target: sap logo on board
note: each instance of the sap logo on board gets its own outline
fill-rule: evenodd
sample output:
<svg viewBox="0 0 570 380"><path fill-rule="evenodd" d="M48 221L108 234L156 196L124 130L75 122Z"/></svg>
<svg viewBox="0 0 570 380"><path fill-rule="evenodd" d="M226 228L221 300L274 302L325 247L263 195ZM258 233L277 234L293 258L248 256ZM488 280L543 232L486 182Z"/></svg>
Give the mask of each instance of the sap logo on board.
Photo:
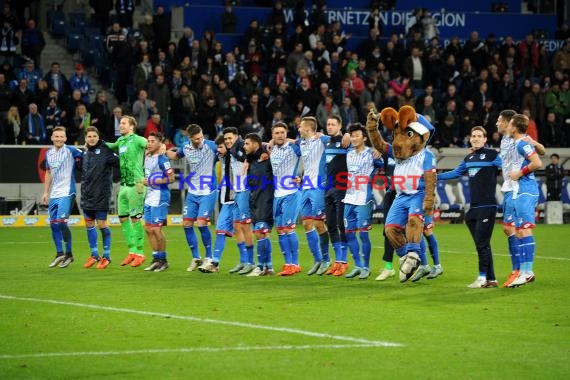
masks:
<svg viewBox="0 0 570 380"><path fill-rule="evenodd" d="M171 219L171 223L175 225L179 225L182 224L183 220L183 218L179 216L172 216Z"/></svg>
<svg viewBox="0 0 570 380"><path fill-rule="evenodd" d="M80 218L76 217L72 217L68 219L68 224L73 226L74 225L78 224L80 222Z"/></svg>
<svg viewBox="0 0 570 380"><path fill-rule="evenodd" d="M112 225L119 225L120 223L120 221L118 217L116 216L111 216L109 220L109 223Z"/></svg>
<svg viewBox="0 0 570 380"><path fill-rule="evenodd" d="M10 226L15 224L17 219L15 218L2 218L2 224L6 226Z"/></svg>

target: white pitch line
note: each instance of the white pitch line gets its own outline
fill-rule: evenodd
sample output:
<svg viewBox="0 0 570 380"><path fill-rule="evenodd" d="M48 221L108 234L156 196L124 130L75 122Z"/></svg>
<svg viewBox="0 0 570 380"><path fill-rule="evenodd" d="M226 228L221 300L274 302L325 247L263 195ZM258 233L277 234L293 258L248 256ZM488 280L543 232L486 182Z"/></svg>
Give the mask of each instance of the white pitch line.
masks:
<svg viewBox="0 0 570 380"><path fill-rule="evenodd" d="M51 357L89 356L107 356L128 355L151 354L186 353L201 352L212 353L232 351L255 351L300 350L323 349L369 348L380 347L378 344L332 344L330 345L289 345L267 346L247 346L225 347L199 347L183 348L161 349L146 349L138 350L116 351L75 352L58 352L0 355L0 359L42 358Z"/></svg>
<svg viewBox="0 0 570 380"><path fill-rule="evenodd" d="M338 340L371 345L387 347L399 347L403 345L398 343L382 341L374 341L366 339L346 336L334 335L284 327L279 327L240 322L217 320L214 319L154 312L131 309L80 303L56 300L21 297L0 294L0 299L52 304L78 307L92 309L126 313L165 318L184 320L203 323L223 325L262 330L295 334L313 337Z"/></svg>

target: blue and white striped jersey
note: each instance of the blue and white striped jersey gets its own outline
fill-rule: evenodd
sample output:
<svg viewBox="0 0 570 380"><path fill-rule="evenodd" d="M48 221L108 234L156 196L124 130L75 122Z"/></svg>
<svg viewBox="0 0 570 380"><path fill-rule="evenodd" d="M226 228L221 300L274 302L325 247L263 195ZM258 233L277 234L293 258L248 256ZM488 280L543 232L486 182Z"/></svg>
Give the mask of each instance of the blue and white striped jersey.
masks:
<svg viewBox="0 0 570 380"><path fill-rule="evenodd" d="M198 148L194 148L191 143L186 144L181 148L178 149L177 154L179 158L185 157L189 167L191 176L189 180L192 186L189 185L188 192L194 195L207 195L217 188L217 179L215 173L215 163L217 155L217 147L213 141L204 139L204 143Z"/></svg>
<svg viewBox="0 0 570 380"><path fill-rule="evenodd" d="M62 148L58 149L54 147L50 148L46 154L46 158L47 170L50 170L52 179L51 184L50 199L63 197L75 194L76 192L75 179L75 162L82 157L82 150L65 144Z"/></svg>
<svg viewBox="0 0 570 380"><path fill-rule="evenodd" d="M298 143L301 153L301 157L303 165L303 171L302 186L301 190L314 189L318 188L319 183L320 184L326 183L326 157L324 153L326 146L330 139L330 136L323 136L319 137L315 136L310 139L300 139Z"/></svg>
<svg viewBox="0 0 570 380"><path fill-rule="evenodd" d="M366 146L362 151L358 152L354 149L349 150L346 157L348 171L347 180L349 181L343 202L347 204L358 205L365 205L372 197L372 182L371 177L376 168L384 167L381 159L374 159L372 149Z"/></svg>
<svg viewBox="0 0 570 380"><path fill-rule="evenodd" d="M515 190L516 185L514 183L510 178L508 174L512 171L519 170L524 160L524 157L518 154L515 142L513 138L509 136L504 135L501 140L500 149L500 154L502 162L502 168L503 184L501 188L502 192L507 192Z"/></svg>
<svg viewBox="0 0 570 380"><path fill-rule="evenodd" d="M518 195L524 194L536 196L540 195L534 172L531 172L526 175L521 176L518 181L513 181L513 199L517 198ZM513 170L521 170L522 168L530 163L530 157L536 154L535 148L529 143L519 138L515 143L516 150L518 155L523 158L523 162Z"/></svg>
<svg viewBox="0 0 570 380"><path fill-rule="evenodd" d="M396 161L396 165L394 169L394 175L392 179L392 184L398 194L402 193L407 194L414 194L425 189L425 183L423 177L425 172L436 172L436 164L434 155L428 150L424 148L419 153L404 160ZM389 155L393 157L393 153L390 145Z"/></svg>
<svg viewBox="0 0 570 380"><path fill-rule="evenodd" d="M157 175L154 173L161 173L165 178L173 170L167 156L156 154L151 156L145 156L144 168L145 172L145 177L148 178ZM170 202L170 190L168 184L149 186L145 198L145 204L154 207L161 206Z"/></svg>
<svg viewBox="0 0 570 380"><path fill-rule="evenodd" d="M274 145L271 151L270 158L271 163L274 176L275 186L274 197L282 197L294 193L298 190L295 182L293 181L297 174L299 159L301 152L298 145L287 142L280 146Z"/></svg>

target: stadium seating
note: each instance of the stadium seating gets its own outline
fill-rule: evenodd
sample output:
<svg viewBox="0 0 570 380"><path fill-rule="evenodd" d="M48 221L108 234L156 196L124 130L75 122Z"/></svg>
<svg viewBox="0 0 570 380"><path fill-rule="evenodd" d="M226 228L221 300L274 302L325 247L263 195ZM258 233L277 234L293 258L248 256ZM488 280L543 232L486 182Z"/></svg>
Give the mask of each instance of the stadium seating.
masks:
<svg viewBox="0 0 570 380"><path fill-rule="evenodd" d="M539 210L544 210L545 206L546 198L546 184L543 184L541 179L536 178L536 181L538 189L539 194L537 208Z"/></svg>
<svg viewBox="0 0 570 380"><path fill-rule="evenodd" d="M442 210L459 210L463 208L462 204L458 203L458 195L457 184L447 184L442 181L438 181L436 187L436 194L439 200L439 208Z"/></svg>
<svg viewBox="0 0 570 380"><path fill-rule="evenodd" d="M562 182L562 189L561 200L563 204L564 213L565 212L570 212L570 184L568 180L568 177L564 177L563 181Z"/></svg>

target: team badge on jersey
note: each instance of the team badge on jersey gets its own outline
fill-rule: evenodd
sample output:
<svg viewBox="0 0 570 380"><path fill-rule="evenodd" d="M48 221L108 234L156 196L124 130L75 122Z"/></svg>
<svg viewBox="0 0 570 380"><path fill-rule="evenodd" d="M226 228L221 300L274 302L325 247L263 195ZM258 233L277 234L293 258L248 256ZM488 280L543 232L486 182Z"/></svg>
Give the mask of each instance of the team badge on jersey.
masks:
<svg viewBox="0 0 570 380"><path fill-rule="evenodd" d="M480 158L481 160L485 159L486 155L487 154L483 153L481 155L480 153Z"/></svg>

